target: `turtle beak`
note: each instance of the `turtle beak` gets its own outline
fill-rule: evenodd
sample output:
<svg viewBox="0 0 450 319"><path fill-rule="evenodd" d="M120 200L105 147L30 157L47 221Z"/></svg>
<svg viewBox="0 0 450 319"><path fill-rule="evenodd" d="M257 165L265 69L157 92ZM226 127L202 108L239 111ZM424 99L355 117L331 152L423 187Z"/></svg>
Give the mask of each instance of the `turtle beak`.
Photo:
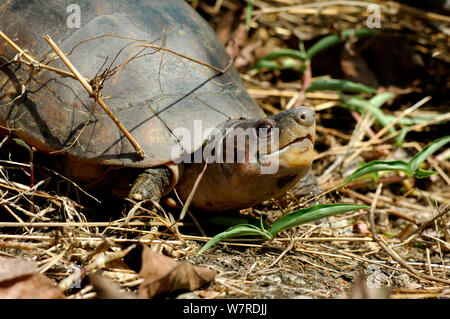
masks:
<svg viewBox="0 0 450 319"><path fill-rule="evenodd" d="M315 134L315 113L311 109L304 107L299 107L274 115L272 119L279 130L279 134L278 143L272 142L271 149L275 151L260 156L260 161L264 166L273 165L273 161L277 161L279 166L294 169L309 167L313 159L313 149Z"/></svg>

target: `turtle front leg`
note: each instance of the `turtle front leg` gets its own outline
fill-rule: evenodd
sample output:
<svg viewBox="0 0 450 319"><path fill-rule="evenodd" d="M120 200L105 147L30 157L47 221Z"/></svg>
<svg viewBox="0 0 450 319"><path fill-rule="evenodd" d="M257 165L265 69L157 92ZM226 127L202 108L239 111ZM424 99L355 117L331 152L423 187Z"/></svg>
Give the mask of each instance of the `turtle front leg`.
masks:
<svg viewBox="0 0 450 319"><path fill-rule="evenodd" d="M171 186L173 178L171 170L167 167L152 167L154 168L149 168L142 172L136 179L129 194L129 197L137 201L147 200L151 200L155 202L159 202L162 196L166 194L170 191L169 187Z"/></svg>

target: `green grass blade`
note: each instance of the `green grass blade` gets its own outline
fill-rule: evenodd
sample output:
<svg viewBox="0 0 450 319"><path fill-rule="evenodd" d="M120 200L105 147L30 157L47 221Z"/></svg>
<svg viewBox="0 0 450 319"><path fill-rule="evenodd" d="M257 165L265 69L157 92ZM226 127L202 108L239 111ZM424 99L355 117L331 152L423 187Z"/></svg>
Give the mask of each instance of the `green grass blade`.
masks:
<svg viewBox="0 0 450 319"><path fill-rule="evenodd" d="M433 175L437 174L437 172L433 171L429 171L421 169L418 169L415 173L415 177L419 179L425 178L430 176Z"/></svg>
<svg viewBox="0 0 450 319"><path fill-rule="evenodd" d="M380 110L381 106L385 104L389 100L395 98L395 94L391 92L386 92L384 93L378 94L370 99L370 104L368 107L372 112L376 118L379 123L385 127L389 125L393 121L395 117L390 117L382 111ZM397 146L400 147L402 146L402 143L407 133L407 128L402 128L401 134L395 138ZM394 127L389 128L390 133L394 133L395 131Z"/></svg>
<svg viewBox="0 0 450 319"><path fill-rule="evenodd" d="M276 221L272 226L270 230L270 235L274 236L282 230L289 229L302 224L337 214L359 209L366 209L370 206L363 205L347 204L342 204L338 203L336 204L321 204L298 210L283 217Z"/></svg>
<svg viewBox="0 0 450 319"><path fill-rule="evenodd" d="M304 43L305 42L301 39L299 39L299 51L302 57L302 60L306 60L306 51Z"/></svg>
<svg viewBox="0 0 450 319"><path fill-rule="evenodd" d="M407 133L408 133L408 127L402 127L400 131L400 133L395 139L396 143L398 147L402 147L402 145Z"/></svg>
<svg viewBox="0 0 450 319"><path fill-rule="evenodd" d="M430 121L443 114L444 113L440 113L438 114L419 114L413 117L407 117L401 118L398 122L399 125L403 125L410 126L423 123ZM386 114L386 118L387 117L389 121L394 121L392 120L397 119L397 116ZM440 122L434 123L434 125L444 124L446 122L444 121Z"/></svg>
<svg viewBox="0 0 450 319"><path fill-rule="evenodd" d="M347 98L342 94L341 93L341 98L344 103L344 107L345 107L353 111L358 111L356 112L362 113L369 107L370 103L370 102L364 99L357 96L353 96L349 98Z"/></svg>
<svg viewBox="0 0 450 319"><path fill-rule="evenodd" d="M258 60L252 68L253 69L258 70L266 68L267 69L277 70L290 69L295 70L293 71L303 72L305 67L302 63L295 59L290 58L286 58L286 59L279 61L268 60L264 59Z"/></svg>
<svg viewBox="0 0 450 319"><path fill-rule="evenodd" d="M333 34L334 35L329 35L323 38L318 41L307 50L306 55L307 60L311 60L314 56L330 47L335 45L342 41L339 35Z"/></svg>
<svg viewBox="0 0 450 319"><path fill-rule="evenodd" d="M414 172L410 168L409 164L399 160L395 161L384 161L379 160L375 161L372 161L364 165L356 170L349 176L345 179L344 183L346 184L355 179L365 175L370 174L374 172L385 171L398 171L398 170L406 172L408 176L412 176Z"/></svg>
<svg viewBox="0 0 450 319"><path fill-rule="evenodd" d="M282 49L275 52L269 54L264 57L256 62L252 68L257 70L265 68L276 70L283 69L292 69L296 71L303 71L304 67L302 63L305 59L305 54L298 50L288 49ZM288 58L287 60L281 61L274 61L281 58Z"/></svg>
<svg viewBox="0 0 450 319"><path fill-rule="evenodd" d="M30 153L32 153L32 149L26 144L26 142L21 139L17 138L15 138L11 139L19 145L23 147Z"/></svg>
<svg viewBox="0 0 450 319"><path fill-rule="evenodd" d="M305 61L309 61L317 54L328 48L353 37L360 37L370 35L374 33L374 31L369 29L363 29L357 30L349 29L342 32L341 36L336 34L326 36L318 41L305 52L302 41L300 41L300 50L288 49L283 49L269 54L256 62L252 69L259 69L263 68L276 69L280 69L279 64L271 63L267 63L270 61L281 58L291 58L305 62ZM251 18L251 14L253 6L252 0L248 3L247 18L246 16L247 29ZM303 67L298 71L303 71L305 67Z"/></svg>
<svg viewBox="0 0 450 319"><path fill-rule="evenodd" d="M303 55L301 51L292 49L283 49L276 51L269 54L262 58L261 60L274 60L280 58L288 57L300 60L305 60L305 56Z"/></svg>
<svg viewBox="0 0 450 319"><path fill-rule="evenodd" d="M446 136L436 140L425 148L411 159L409 163L405 163L404 161L373 161L368 163L356 170L349 176L345 179L344 183L346 184L355 179L360 177L374 172L383 171L397 171L397 170L406 172L410 176L414 176L417 178L424 178L434 174L436 172L422 170L418 168L426 158L432 154L437 150L442 147L446 144L450 142L450 136Z"/></svg>
<svg viewBox="0 0 450 319"><path fill-rule="evenodd" d="M362 114L364 110L371 112L378 122L384 127L388 126L392 119L387 116L380 108L375 106L369 101L363 99L355 96L349 98L344 101L344 106L352 110L354 110ZM390 133L394 133L395 130L392 126L389 130ZM377 106L381 101L381 97L380 100L376 100Z"/></svg>
<svg viewBox="0 0 450 319"><path fill-rule="evenodd" d="M396 95L394 93L388 92L384 92L386 93L382 93L378 94L370 99L370 102L373 107L379 108L389 100L395 98Z"/></svg>
<svg viewBox="0 0 450 319"><path fill-rule="evenodd" d="M307 60L311 60L314 56L323 51L333 46L349 39L352 37L361 37L371 35L375 33L374 30L367 29L363 28L358 30L350 29L344 30L340 35L332 34L334 35L329 35L321 39L308 49L306 55Z"/></svg>
<svg viewBox="0 0 450 319"><path fill-rule="evenodd" d="M252 225L246 224L241 225L237 225L223 232L218 234L212 238L200 249L198 253L201 253L205 251L209 248L217 243L229 238L252 235L250 236L261 236L269 240L273 239L269 232Z"/></svg>
<svg viewBox="0 0 450 319"><path fill-rule="evenodd" d="M379 32L375 31L377 30L365 28L362 28L357 30L351 29L349 29L343 30L341 34L344 39L347 40L351 38L352 37L356 37L358 38L373 35Z"/></svg>
<svg viewBox="0 0 450 319"><path fill-rule="evenodd" d="M340 79L333 79L321 78L323 79L318 79L311 84L306 91L307 92L326 90L342 91L356 93L367 93L371 94L377 91L373 88L369 87L362 84Z"/></svg>
<svg viewBox="0 0 450 319"><path fill-rule="evenodd" d="M379 107L375 107L371 102L356 96L354 96L349 98L345 100L345 105L349 107L350 109L358 111L359 113L363 113L364 110L369 111L370 111L381 125L385 126L389 125L390 121L390 120ZM395 132L395 131L392 127L390 131Z"/></svg>
<svg viewBox="0 0 450 319"><path fill-rule="evenodd" d="M449 142L450 142L450 135L438 139L436 140L431 144L426 147L412 158L409 163L410 166L412 171L415 172L419 167L425 159L435 152L437 150L442 147Z"/></svg>
<svg viewBox="0 0 450 319"><path fill-rule="evenodd" d="M247 7L246 22L246 27L248 31L250 28L250 24L252 16L253 8L253 4L254 0L249 0Z"/></svg>
<svg viewBox="0 0 450 319"><path fill-rule="evenodd" d="M274 70L279 69L279 64L275 61L261 59L256 62L252 68L258 70L266 68L268 69L272 69Z"/></svg>
<svg viewBox="0 0 450 319"><path fill-rule="evenodd" d="M281 61L281 65L280 69L290 69L299 72L303 72L305 68L304 64L303 64L297 60L289 58Z"/></svg>

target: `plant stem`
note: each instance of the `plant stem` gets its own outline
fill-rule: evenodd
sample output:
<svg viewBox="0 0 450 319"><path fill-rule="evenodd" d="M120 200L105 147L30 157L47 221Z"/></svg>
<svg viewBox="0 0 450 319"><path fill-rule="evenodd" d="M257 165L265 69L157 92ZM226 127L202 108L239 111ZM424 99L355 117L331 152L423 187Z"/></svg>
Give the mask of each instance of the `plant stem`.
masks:
<svg viewBox="0 0 450 319"><path fill-rule="evenodd" d="M67 58L50 37L51 36L47 35L43 37L47 42L58 55L64 63L70 70L76 78L83 86L91 97L98 103L118 127L122 133L126 136L135 149L139 159L145 159L145 152L142 148L128 131L118 119L111 111L106 105L100 96L94 92L91 86Z"/></svg>

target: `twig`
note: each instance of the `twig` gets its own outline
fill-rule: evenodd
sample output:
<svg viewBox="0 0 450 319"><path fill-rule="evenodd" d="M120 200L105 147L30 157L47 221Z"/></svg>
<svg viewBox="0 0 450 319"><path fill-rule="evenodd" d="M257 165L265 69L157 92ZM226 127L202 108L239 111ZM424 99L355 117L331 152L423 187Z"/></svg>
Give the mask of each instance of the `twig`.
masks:
<svg viewBox="0 0 450 319"><path fill-rule="evenodd" d="M84 278L86 274L94 270L105 267L105 264L110 261L122 258L137 246L134 244L129 247L123 250L111 253L106 255L106 254L97 259L93 262L66 278L58 284L58 287L64 291L73 286L75 282L79 281Z"/></svg>
<svg viewBox="0 0 450 319"><path fill-rule="evenodd" d="M316 9L311 13L315 14L319 14L324 7L331 6L367 7L375 2L385 7L390 8L394 8L398 10L404 11L410 14L426 19L433 21L444 22L450 22L450 17L436 13L428 12L391 1L387 3L385 1L375 0L371 2L363 1L354 1L336 0L334 1L327 1L315 3L310 3L298 5L285 6L281 7L263 8L262 9L253 11L253 14L267 14L283 12L296 12L302 11L302 13L307 13L303 10L310 9Z"/></svg>
<svg viewBox="0 0 450 319"><path fill-rule="evenodd" d="M306 91L309 86L310 86L312 77L312 72L311 65L312 64L308 63L304 72L301 90L292 98L286 106L285 109L288 110L292 108L293 107L297 107L304 103L304 102L306 98Z"/></svg>
<svg viewBox="0 0 450 319"><path fill-rule="evenodd" d="M431 100L431 96L427 96L421 100L405 110L391 122L377 133L376 135L371 138L371 142L372 140L375 142L379 142L379 138L384 135L387 131L407 115L411 113L418 108L425 104L430 100Z"/></svg>
<svg viewBox="0 0 450 319"><path fill-rule="evenodd" d="M97 202L101 204L102 202L98 199L92 195L87 192L82 188L74 182L68 178L53 170L44 166L36 166L38 167L46 170L56 175L74 186L75 186L75 188L90 198Z"/></svg>
<svg viewBox="0 0 450 319"><path fill-rule="evenodd" d="M336 241L343 242L341 241L352 242L372 242L373 240L372 238L368 237L305 237L307 238L301 237L293 237L292 241L297 242L321 242ZM276 240L281 242L285 241L291 241L291 240L290 238L279 238Z"/></svg>
<svg viewBox="0 0 450 319"><path fill-rule="evenodd" d="M370 135L371 139L374 139L375 143L380 143L380 141L376 136L371 127L366 125L365 127L365 131ZM354 111L351 112L351 113L354 118L357 122L364 123L364 120L358 112ZM381 144L380 145L381 147Z"/></svg>
<svg viewBox="0 0 450 319"><path fill-rule="evenodd" d="M270 264L270 265L255 273L255 275L263 272L277 264L285 254L291 250L294 246L295 242L292 237L289 236L289 241L290 239L289 245L275 260L275 261Z"/></svg>
<svg viewBox="0 0 450 319"><path fill-rule="evenodd" d="M409 242L416 234L421 233L431 224L436 220L441 217L448 213L450 210L450 206L446 205L441 212L429 220L422 223L419 228L418 228L410 234L409 235L405 242Z"/></svg>
<svg viewBox="0 0 450 319"><path fill-rule="evenodd" d="M220 73L226 73L229 68L231 67L232 63L232 62L227 65L224 69L221 69L212 65L208 63L197 60L190 57L174 51L163 46L159 46L148 43L144 43L146 44L139 44L132 48L132 49L130 53L130 56L132 51L136 48L141 47L146 47L154 49L159 51L160 50L165 51L183 58L201 65L205 66L214 70ZM121 65L122 66L127 63L128 63L129 59L129 58Z"/></svg>
<svg viewBox="0 0 450 319"><path fill-rule="evenodd" d="M397 9L419 17L433 21L442 22L450 22L450 17L445 15L442 15L437 13L425 11L420 9L411 7L407 5L391 1L388 2L389 6L393 7ZM387 5L383 2L385 1L376 0L374 1L382 5Z"/></svg>
<svg viewBox="0 0 450 319"><path fill-rule="evenodd" d="M44 273L53 266L61 260L64 256L66 252L66 250L64 250L59 253L59 254L48 259L48 262L47 262L42 266L38 269L39 274L40 273Z"/></svg>
<svg viewBox="0 0 450 319"><path fill-rule="evenodd" d="M54 154L63 153L67 151L68 149L72 148L81 136L83 133L85 129L85 128L92 122L88 120L87 122L86 120L83 126L70 144L71 145L69 145L65 147L64 148L49 152L49 154Z"/></svg>
<svg viewBox="0 0 450 319"><path fill-rule="evenodd" d="M418 278L427 280L440 282L448 285L450 284L450 280L439 278L424 274L419 273L416 269L409 265L394 251L387 245L386 245L378 235L376 231L374 219L374 212L378 198L381 192L383 185L384 184L380 183L377 188L373 202L369 211L369 218L371 229L372 234L374 239L386 253L390 256L399 264L408 270L413 276Z"/></svg>
<svg viewBox="0 0 450 319"><path fill-rule="evenodd" d="M204 175L207 167L208 163L205 163L203 168L199 175L197 177L195 181L191 191L186 201L180 214L180 218L178 219L182 220L183 219L188 208L197 190L198 186Z"/></svg>
<svg viewBox="0 0 450 319"><path fill-rule="evenodd" d="M436 123L448 121L450 118L450 113L443 113L437 117L422 123L420 123L410 126L405 130L408 132L418 130L425 127L429 127L431 125ZM401 134L401 130L398 130L382 138L381 141L382 143L387 141ZM365 142L362 142L361 145L370 145L374 143L375 142L369 141Z"/></svg>
<svg viewBox="0 0 450 319"><path fill-rule="evenodd" d="M179 231L178 226L179 224L175 221L173 221L173 217L169 218L173 215L167 215L164 209L157 202L150 200L146 200L140 202L133 207L128 214L124 221L120 226L126 225L131 218L135 217L133 210L137 210L138 208L149 215L158 220L160 220L163 225L169 230L173 231L174 235L182 242L184 242L182 236ZM151 210L142 207L143 202L151 202L154 207L155 207L165 215L163 217ZM105 228L104 233L110 228ZM130 200L131 203L135 201ZM164 230L163 234L166 232Z"/></svg>
<svg viewBox="0 0 450 319"><path fill-rule="evenodd" d="M20 221L17 223L23 223L23 220L11 210L8 206L9 205L4 204L2 205L16 220ZM25 228L27 232L29 232L31 231L26 227Z"/></svg>
<svg viewBox="0 0 450 319"><path fill-rule="evenodd" d="M16 51L17 51L19 55L21 55L28 60L29 63L35 67L48 70L64 76L74 78L75 80L75 76L71 73L54 67L49 66L45 64L41 63L28 54L16 44L7 36L0 30L0 37L4 39L7 43L9 45Z"/></svg>
<svg viewBox="0 0 450 319"><path fill-rule="evenodd" d="M378 261L368 259L348 252L343 251L337 248L327 246L323 244L319 246L338 252L339 252L344 256L326 253L320 253L316 251L313 251L297 249L295 251L306 252L321 254L327 256L345 259L355 259L364 262L376 264L387 268L393 270L398 270L403 272L407 272L402 269L398 269L387 265L387 264L398 265L396 262L388 260L384 261L376 260ZM438 269L438 271L444 271L450 268L450 266L441 265L439 264L431 264L431 266ZM426 267L428 265L424 263L414 262L409 262L408 264L422 267Z"/></svg>
<svg viewBox="0 0 450 319"><path fill-rule="evenodd" d="M419 123L408 127L407 130L408 132L418 130L440 122L444 123L450 119L450 113L443 113L437 117L422 123ZM337 146L330 150L321 153L315 156L313 160L316 160L326 156L334 155L338 154L345 153L349 147L348 145L344 146ZM368 150L373 149L373 144L377 144L378 142L374 140L368 140L370 141L358 142L353 145L353 148L363 149ZM401 130L398 130L380 139L382 144L389 140L401 134ZM404 143L402 147L410 147L411 143ZM383 145L387 150L392 147L389 145Z"/></svg>
<svg viewBox="0 0 450 319"><path fill-rule="evenodd" d="M315 263L310 261L304 257L303 256L299 256L293 255L292 258L300 260L301 262L306 263L312 265L312 266L326 271L327 272L333 272L339 274L341 274L341 272L337 270L321 266ZM320 257L317 257L321 259L320 260L324 261L329 264L331 264L327 259L324 259ZM333 264L335 267L336 265Z"/></svg>
<svg viewBox="0 0 450 319"><path fill-rule="evenodd" d="M54 242L52 241L40 243L32 243L24 242L26 243L20 242L4 241L0 241L0 248L16 249L25 250L36 250L40 248L45 248L50 247L54 245Z"/></svg>
<svg viewBox="0 0 450 319"><path fill-rule="evenodd" d="M129 37L112 34L106 34L100 36L82 41L75 45L67 55L71 55L76 47L77 47L83 43L90 41L96 40L107 37L112 37L122 39L130 40L136 42L144 42L143 44L139 44L130 49L130 53L128 57L118 68L119 70L132 59L140 57L138 55L132 56L131 55L135 48L143 47L146 48L146 47L154 49L158 51L160 50L165 51L183 58L198 64L205 66L214 70L220 73L226 73L228 69L232 66L233 62L233 58L223 70L208 63L204 62L198 60L177 52L168 48L164 47L164 45L159 46L148 42L147 40L142 40ZM159 39L152 41L155 42Z"/></svg>
<svg viewBox="0 0 450 319"><path fill-rule="evenodd" d="M441 244L445 246L446 246L447 250L450 250L450 244L447 242L443 240L427 234L423 234L423 237L428 238L435 241L439 244Z"/></svg>
<svg viewBox="0 0 450 319"><path fill-rule="evenodd" d="M431 265L430 252L429 248L426 248L426 257L427 261L428 269L430 275L433 276L433 273Z"/></svg>
<svg viewBox="0 0 450 319"><path fill-rule="evenodd" d="M164 241L156 239L144 239L140 238L136 239L118 238L107 238L115 243L137 243L146 244L161 243L177 245L175 244L181 244L182 242L178 240L164 240ZM34 240L54 240L54 236L42 235L20 235L0 234L0 239L11 239ZM75 236L70 239L78 242L89 243L89 244L102 242L106 239L98 237ZM257 246L261 248L261 245Z"/></svg>
<svg viewBox="0 0 450 319"><path fill-rule="evenodd" d="M104 227L121 226L123 223L115 221L117 222L0 222L0 228L21 227L51 227L49 228L58 227ZM133 222L128 222L126 226L143 226L147 227L158 226L168 226L168 224L163 222L146 222L137 221ZM187 224L179 222L175 224L178 226L184 226Z"/></svg>
<svg viewBox="0 0 450 319"><path fill-rule="evenodd" d="M348 1L338 0L336 1L330 1L314 3L309 3L297 5L284 6L280 7L276 7L262 8L263 9L253 11L254 14L266 14L297 11L307 9L315 9L319 11L325 7L330 6L350 6L365 7L371 4L370 2L360 1Z"/></svg>
<svg viewBox="0 0 450 319"><path fill-rule="evenodd" d="M79 82L81 83L88 93L90 97L94 98L96 102L100 105L107 114L131 143L135 149L139 159L145 159L145 153L142 148L128 131L118 119L110 110L106 105L98 93L94 92L91 86L86 80L78 71L67 58L64 54L52 40L49 35L44 36L44 38L61 59L63 62L70 70Z"/></svg>

